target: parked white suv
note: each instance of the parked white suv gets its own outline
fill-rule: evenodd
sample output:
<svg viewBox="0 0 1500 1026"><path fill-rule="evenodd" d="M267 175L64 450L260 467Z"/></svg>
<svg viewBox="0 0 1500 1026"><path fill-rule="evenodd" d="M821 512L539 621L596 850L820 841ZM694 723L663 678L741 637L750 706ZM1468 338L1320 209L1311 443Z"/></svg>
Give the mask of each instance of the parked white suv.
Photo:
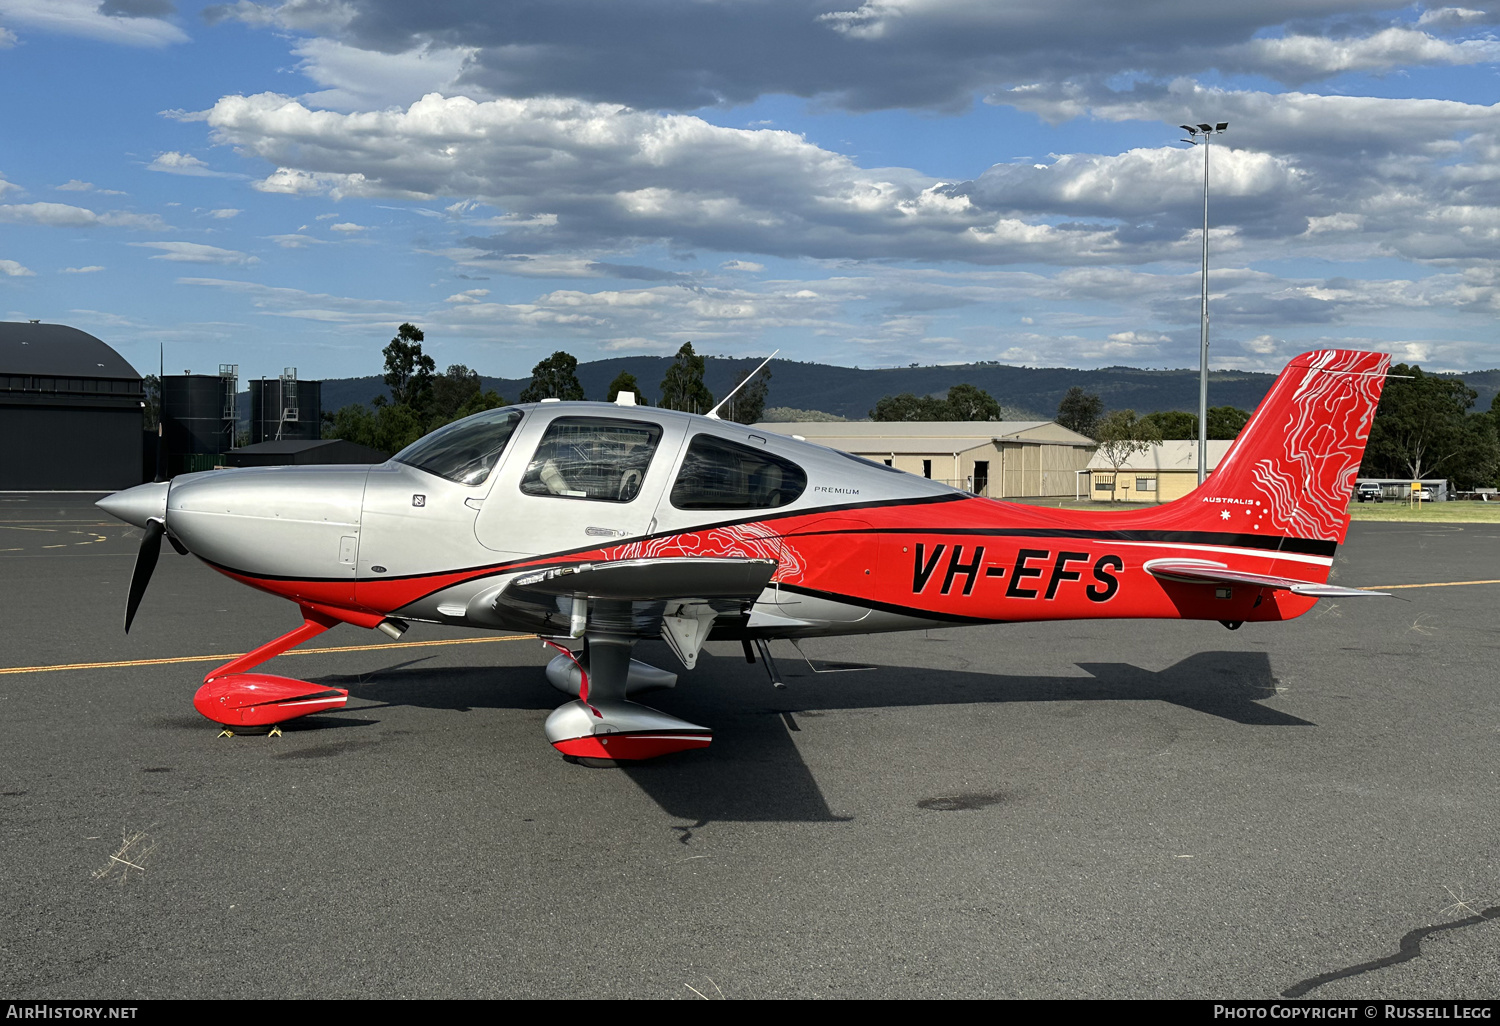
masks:
<svg viewBox="0 0 1500 1026"><path fill-rule="evenodd" d="M1373 482L1362 482L1357 485L1355 493L1358 502L1370 501L1383 502L1383 493L1381 487Z"/></svg>

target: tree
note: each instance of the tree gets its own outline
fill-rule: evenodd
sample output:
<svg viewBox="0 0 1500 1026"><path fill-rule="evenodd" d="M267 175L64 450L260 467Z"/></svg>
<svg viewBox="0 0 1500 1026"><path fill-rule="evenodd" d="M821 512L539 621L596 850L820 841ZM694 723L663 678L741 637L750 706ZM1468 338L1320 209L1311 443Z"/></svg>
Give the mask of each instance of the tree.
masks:
<svg viewBox="0 0 1500 1026"><path fill-rule="evenodd" d="M144 395L144 428L148 431L156 431L159 423L161 407L161 384L158 375L146 375L142 380L142 388Z"/></svg>
<svg viewBox="0 0 1500 1026"><path fill-rule="evenodd" d="M376 408L370 445L374 449L394 454L414 442L426 433L424 425L413 408L404 404L380 404Z"/></svg>
<svg viewBox="0 0 1500 1026"><path fill-rule="evenodd" d="M1104 411L1104 403L1097 394L1085 392L1081 386L1072 386L1059 404L1056 421L1062 426L1091 438L1095 436L1098 423Z"/></svg>
<svg viewBox="0 0 1500 1026"><path fill-rule="evenodd" d="M1141 419L1155 425L1163 439L1176 439L1181 440L1198 439L1198 419L1195 413L1177 410L1170 411L1157 411L1147 415Z"/></svg>
<svg viewBox="0 0 1500 1026"><path fill-rule="evenodd" d="M951 387L943 399L933 395L919 396L912 393L883 396L869 413L874 421L998 421L1004 419L1004 411L998 402L986 391L970 384L962 383Z"/></svg>
<svg viewBox="0 0 1500 1026"><path fill-rule="evenodd" d="M322 437L332 439L341 439L374 448L375 422L370 410L365 405L356 403L341 407L337 412L323 411Z"/></svg>
<svg viewBox="0 0 1500 1026"><path fill-rule="evenodd" d="M1233 440L1248 422L1251 416L1249 411L1230 406L1210 407L1207 412L1207 437L1212 440Z"/></svg>
<svg viewBox="0 0 1500 1026"><path fill-rule="evenodd" d="M1159 428L1147 418L1137 418L1134 410L1127 409L1113 411L1098 422L1095 437L1099 443L1097 450L1111 467L1117 481L1121 470L1135 455L1148 453L1154 445L1163 440ZM1117 493L1112 489L1111 502Z"/></svg>
<svg viewBox="0 0 1500 1026"><path fill-rule="evenodd" d="M661 383L661 404L663 408L695 413L706 413L714 407L714 399L712 393L708 391L703 381L705 366L704 358L695 353L690 340L680 348Z"/></svg>
<svg viewBox="0 0 1500 1026"><path fill-rule="evenodd" d="M646 404L636 377L628 371L621 371L610 383L607 395L607 402L615 402L620 392L631 392L635 394L637 404L644 405Z"/></svg>
<svg viewBox="0 0 1500 1026"><path fill-rule="evenodd" d="M557 351L533 367L531 383L521 393L519 402L526 403L537 402L546 398L556 398L562 400L583 400L584 392L576 376L577 359L564 351Z"/></svg>
<svg viewBox="0 0 1500 1026"><path fill-rule="evenodd" d="M432 426L436 427L456 419L456 414L472 397L480 392L481 384L479 373L461 364L449 365L444 373L435 377L432 382L432 394L430 417Z"/></svg>
<svg viewBox="0 0 1500 1026"><path fill-rule="evenodd" d="M986 391L970 384L953 385L948 391L945 402L949 419L956 421L997 421L1003 419L999 403Z"/></svg>
<svg viewBox="0 0 1500 1026"><path fill-rule="evenodd" d="M932 396L919 396L912 393L883 396L870 412L871 419L880 422L935 421L948 419L946 401Z"/></svg>
<svg viewBox="0 0 1500 1026"><path fill-rule="evenodd" d="M455 413L452 419L457 420L486 410L499 408L508 405L508 401L504 397L493 390L486 390L482 392L476 391L468 399Z"/></svg>
<svg viewBox="0 0 1500 1026"><path fill-rule="evenodd" d="M385 367L384 381L390 391L392 404L409 407L415 412L425 410L430 399L435 361L422 353L423 331L410 323L404 323L399 326L397 334L384 349Z"/></svg>
<svg viewBox="0 0 1500 1026"><path fill-rule="evenodd" d="M734 386L740 390L733 393L728 405L729 420L743 424L754 424L762 419L767 399L771 374L769 364L758 371L751 380L753 369L740 375Z"/></svg>
<svg viewBox="0 0 1500 1026"><path fill-rule="evenodd" d="M1452 477L1461 486L1492 477L1497 459L1492 424L1481 424L1482 415L1468 413L1478 394L1460 379L1427 375L1417 365L1398 364L1390 370L1374 420L1361 472L1364 476L1427 479L1439 474Z"/></svg>

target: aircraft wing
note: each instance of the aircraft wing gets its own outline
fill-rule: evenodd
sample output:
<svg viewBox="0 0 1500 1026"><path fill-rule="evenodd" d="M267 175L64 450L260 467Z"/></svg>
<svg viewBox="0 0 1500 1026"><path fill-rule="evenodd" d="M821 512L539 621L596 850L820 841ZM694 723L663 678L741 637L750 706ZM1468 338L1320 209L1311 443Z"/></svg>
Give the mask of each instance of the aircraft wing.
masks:
<svg viewBox="0 0 1500 1026"><path fill-rule="evenodd" d="M606 600L651 601L679 599L738 599L753 601L768 584L777 564L773 559L693 557L662 557L567 565L527 572L512 581L510 587L548 595L577 595Z"/></svg>
<svg viewBox="0 0 1500 1026"><path fill-rule="evenodd" d="M544 635L581 637L586 631L665 640L689 669L719 616L741 617L767 587L777 567L777 560L765 558L686 557L635 558L606 562L566 564L529 570L512 579L500 592L483 597L491 613L510 626Z"/></svg>
<svg viewBox="0 0 1500 1026"><path fill-rule="evenodd" d="M1159 579L1187 583L1206 584L1243 585L1289 591L1295 594L1319 598L1364 596L1389 597L1388 593L1301 581L1296 579L1232 569L1221 563L1204 560L1168 558L1147 561L1143 566L1146 571Z"/></svg>

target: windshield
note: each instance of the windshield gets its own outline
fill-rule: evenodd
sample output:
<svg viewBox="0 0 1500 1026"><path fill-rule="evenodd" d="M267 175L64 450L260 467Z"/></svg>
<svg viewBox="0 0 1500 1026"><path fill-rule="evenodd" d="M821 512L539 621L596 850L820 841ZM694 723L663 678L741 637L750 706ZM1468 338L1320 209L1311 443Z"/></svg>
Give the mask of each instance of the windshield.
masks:
<svg viewBox="0 0 1500 1026"><path fill-rule="evenodd" d="M397 454L395 460L464 485L480 485L486 480L522 418L521 412L509 409L498 409L479 413L443 427L423 437Z"/></svg>

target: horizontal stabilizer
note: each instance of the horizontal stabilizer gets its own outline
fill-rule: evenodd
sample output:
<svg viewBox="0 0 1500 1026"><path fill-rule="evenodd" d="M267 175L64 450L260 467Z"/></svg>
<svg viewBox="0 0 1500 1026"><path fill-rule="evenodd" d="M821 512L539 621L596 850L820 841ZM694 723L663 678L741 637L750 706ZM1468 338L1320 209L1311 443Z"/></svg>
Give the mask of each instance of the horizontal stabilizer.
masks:
<svg viewBox="0 0 1500 1026"><path fill-rule="evenodd" d="M1203 584L1242 585L1290 591L1295 594L1318 598L1366 596L1389 597L1387 593L1310 582L1277 576L1230 569L1225 564L1204 560L1182 559L1157 559L1148 561L1143 565L1146 571L1159 579L1186 583Z"/></svg>
<svg viewBox="0 0 1500 1026"><path fill-rule="evenodd" d="M777 562L769 559L688 557L663 557L580 564L550 568L521 575L510 586L550 595L584 595L595 598L637 601L685 599L752 599L760 595L775 571Z"/></svg>

